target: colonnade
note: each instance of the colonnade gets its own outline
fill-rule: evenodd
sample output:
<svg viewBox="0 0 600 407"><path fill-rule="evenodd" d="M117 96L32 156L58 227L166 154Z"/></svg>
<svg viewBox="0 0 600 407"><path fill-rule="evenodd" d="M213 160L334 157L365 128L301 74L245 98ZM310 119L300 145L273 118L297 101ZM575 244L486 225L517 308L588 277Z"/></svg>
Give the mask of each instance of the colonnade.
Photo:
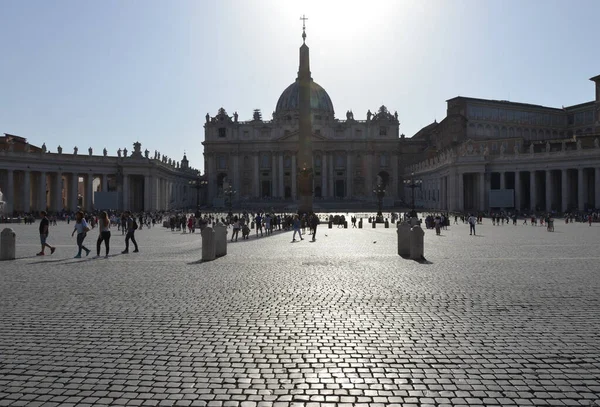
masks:
<svg viewBox="0 0 600 407"><path fill-rule="evenodd" d="M445 210L467 210L488 211L492 209L516 209L522 211L550 211L563 212L576 210L583 211L589 208L600 208L600 166L583 166L573 167L568 165L553 168L513 170L491 169L482 168L474 170L467 169L461 170L459 166L439 174L425 175L422 180L421 188L416 190L416 205L427 208ZM490 191L498 191L499 200L494 200ZM407 188L404 195L410 198L410 192ZM499 203L510 202L512 197L512 205Z"/></svg>
<svg viewBox="0 0 600 407"><path fill-rule="evenodd" d="M110 173L55 171L38 171L30 169L8 169L0 171L0 179L6 213L19 212L27 213L45 210L52 212L67 210L72 211L78 208L87 211L97 209L94 204L94 192L109 192L109 178L113 180L112 185L113 193L120 193L120 208L100 208L104 209L163 210L186 208L195 208L197 204L197 196L196 191L188 185L188 180L150 175L142 175L133 173L122 175L122 186L117 187L115 183L117 175ZM97 178L96 187L94 185Z"/></svg>

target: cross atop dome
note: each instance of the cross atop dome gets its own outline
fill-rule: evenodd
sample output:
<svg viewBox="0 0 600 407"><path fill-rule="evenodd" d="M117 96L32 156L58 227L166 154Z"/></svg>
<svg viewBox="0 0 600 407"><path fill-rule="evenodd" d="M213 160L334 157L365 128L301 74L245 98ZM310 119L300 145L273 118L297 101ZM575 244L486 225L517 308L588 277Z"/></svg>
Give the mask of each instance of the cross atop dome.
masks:
<svg viewBox="0 0 600 407"><path fill-rule="evenodd" d="M304 15L299 19L303 21L303 34L302 32L303 43L305 43L306 35L305 29L306 29L305 25L305 21L309 19Z"/></svg>

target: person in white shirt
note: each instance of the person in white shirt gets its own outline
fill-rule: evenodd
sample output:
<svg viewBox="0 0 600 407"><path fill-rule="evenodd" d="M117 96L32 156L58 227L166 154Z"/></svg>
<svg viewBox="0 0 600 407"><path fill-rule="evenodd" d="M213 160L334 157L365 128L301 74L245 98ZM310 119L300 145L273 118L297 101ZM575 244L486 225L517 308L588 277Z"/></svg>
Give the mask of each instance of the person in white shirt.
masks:
<svg viewBox="0 0 600 407"><path fill-rule="evenodd" d="M475 217L471 214L470 215L468 218L468 222L470 227L470 235L476 235L475 230L475 226L477 221Z"/></svg>
<svg viewBox="0 0 600 407"><path fill-rule="evenodd" d="M83 212L80 211L76 213L76 222L72 233L72 237L77 231L77 236L78 254L73 258L81 258L82 249L86 251L86 256L90 254L90 249L86 248L83 244L85 238L88 231L90 230L88 224L84 218Z"/></svg>

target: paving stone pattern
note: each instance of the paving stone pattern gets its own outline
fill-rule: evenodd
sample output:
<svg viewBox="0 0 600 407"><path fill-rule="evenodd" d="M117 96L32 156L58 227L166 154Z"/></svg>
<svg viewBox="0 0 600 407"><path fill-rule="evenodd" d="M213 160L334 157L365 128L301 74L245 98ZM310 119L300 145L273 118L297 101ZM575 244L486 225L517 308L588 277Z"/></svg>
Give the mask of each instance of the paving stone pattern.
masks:
<svg viewBox="0 0 600 407"><path fill-rule="evenodd" d="M113 228L113 254L109 259L75 258L75 239L70 237L71 225L52 226L49 242L58 246L54 256L37 257L37 225L13 227L18 234L17 261L0 263L0 406L144 405L155 406L525 406L600 406L600 225L557 224L554 234L532 226L478 226L478 236L469 236L467 225L455 225L438 237L431 231L425 232L426 265L397 257L395 229L330 229L320 224L316 242L302 241L291 243L291 232L229 244L228 255L209 263L201 263L201 236L169 232L161 227L136 232L141 253L121 255L124 237ZM96 230L88 236L89 247L95 249Z"/></svg>

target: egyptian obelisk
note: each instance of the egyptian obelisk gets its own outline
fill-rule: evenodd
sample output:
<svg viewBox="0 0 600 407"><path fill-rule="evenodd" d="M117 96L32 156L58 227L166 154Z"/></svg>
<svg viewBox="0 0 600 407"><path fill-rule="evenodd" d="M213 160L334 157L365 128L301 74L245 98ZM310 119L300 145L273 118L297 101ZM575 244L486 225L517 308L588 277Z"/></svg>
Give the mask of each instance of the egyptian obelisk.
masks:
<svg viewBox="0 0 600 407"><path fill-rule="evenodd" d="M310 71L309 58L309 49L305 42L306 37L305 24L307 18L303 16L301 19L303 22L303 43L300 49L300 59L298 76L299 88L299 142L297 159L297 181L299 196L298 212L302 214L312 212L313 208L313 187L312 138L311 95L311 84L312 80Z"/></svg>

